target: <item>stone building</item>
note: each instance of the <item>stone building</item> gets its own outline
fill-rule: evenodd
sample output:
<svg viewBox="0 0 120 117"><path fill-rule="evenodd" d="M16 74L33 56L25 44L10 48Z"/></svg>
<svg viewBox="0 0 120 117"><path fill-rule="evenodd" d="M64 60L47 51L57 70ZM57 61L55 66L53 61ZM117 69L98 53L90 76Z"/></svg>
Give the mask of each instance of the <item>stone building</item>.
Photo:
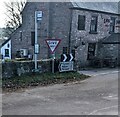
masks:
<svg viewBox="0 0 120 117"><path fill-rule="evenodd" d="M61 43L60 44L56 50L55 55L57 59L60 59L62 53L69 53L73 52L75 55L75 59L81 66L85 66L89 65L91 60L95 57L101 58L100 54L104 53L101 48L104 46L98 46L101 45L101 41L117 38L118 39L116 35L120 35L119 33L120 27L120 17L119 19L120 14L118 12L118 4L116 3L88 3L64 2L48 2L50 3L44 2L27 2L25 7L22 13L23 17L22 20L23 22L21 26L13 33L11 37L12 43L12 58L15 58L21 50L28 50L26 51L25 52L25 56L30 55L34 55L34 42L33 44L34 39L35 23L35 11L42 11L43 15L42 20L38 22L38 30L37 28L38 36L38 42L40 45L40 52L38 55L38 59L45 59L50 57L51 55L50 51L45 41L47 39L61 39ZM110 54L106 56L111 57L116 55L113 45L118 47L119 42L119 39L116 43L112 43L115 41L111 41L111 47L109 43L109 47L111 52L113 50L112 56L108 51L108 53L105 54ZM99 53L99 50L101 50L101 53Z"/></svg>
<svg viewBox="0 0 120 117"><path fill-rule="evenodd" d="M112 57L117 58L118 58L118 47L120 40L119 40L120 35L119 31L120 25L119 15L117 13L93 10L84 8L80 8L76 7L74 8L72 8L72 13L74 14L72 18L71 37L71 48L75 48L76 50L76 58L80 64L81 66L85 66L89 64L90 62L96 58L99 59L103 59L107 58L107 57L111 59ZM105 43L107 44L106 48L102 46L100 46L101 44L100 42L102 41L106 41L108 40L112 43ZM105 52L106 49L112 52ZM103 43L102 43L103 46L105 44ZM101 50L101 52L98 51Z"/></svg>

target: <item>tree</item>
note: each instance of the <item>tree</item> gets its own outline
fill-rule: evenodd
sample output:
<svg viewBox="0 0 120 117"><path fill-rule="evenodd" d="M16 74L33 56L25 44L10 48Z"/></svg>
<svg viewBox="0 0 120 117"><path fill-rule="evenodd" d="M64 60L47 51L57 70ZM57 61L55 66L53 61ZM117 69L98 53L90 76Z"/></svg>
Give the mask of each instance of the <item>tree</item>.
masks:
<svg viewBox="0 0 120 117"><path fill-rule="evenodd" d="M12 34L10 33L13 33L22 23L22 13L21 13L23 10L26 2L24 1L19 1L21 2L15 1L17 2L5 2L6 10L6 17L7 15L6 22L6 27L4 29L4 35L8 37Z"/></svg>

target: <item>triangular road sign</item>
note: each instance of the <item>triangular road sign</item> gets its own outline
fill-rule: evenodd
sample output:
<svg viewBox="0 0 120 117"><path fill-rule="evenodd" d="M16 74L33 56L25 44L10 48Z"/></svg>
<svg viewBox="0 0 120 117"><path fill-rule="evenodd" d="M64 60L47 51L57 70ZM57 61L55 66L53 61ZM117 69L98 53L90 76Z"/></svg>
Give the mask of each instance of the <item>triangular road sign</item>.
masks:
<svg viewBox="0 0 120 117"><path fill-rule="evenodd" d="M51 53L55 53L54 52L58 46L61 40L59 39L46 39L46 42L51 51Z"/></svg>

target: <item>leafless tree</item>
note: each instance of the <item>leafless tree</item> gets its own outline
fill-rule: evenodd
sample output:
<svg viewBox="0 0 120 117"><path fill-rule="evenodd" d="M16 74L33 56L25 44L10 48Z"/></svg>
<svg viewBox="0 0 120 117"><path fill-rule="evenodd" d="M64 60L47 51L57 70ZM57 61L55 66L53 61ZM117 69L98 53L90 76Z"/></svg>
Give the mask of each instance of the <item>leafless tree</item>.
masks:
<svg viewBox="0 0 120 117"><path fill-rule="evenodd" d="M18 1L20 2L17 1L15 2L5 2L6 10L6 17L7 15L6 22L6 29L5 27L4 31L7 36L10 36L12 32L14 32L22 23L22 13L21 13L23 10L26 2L24 1Z"/></svg>

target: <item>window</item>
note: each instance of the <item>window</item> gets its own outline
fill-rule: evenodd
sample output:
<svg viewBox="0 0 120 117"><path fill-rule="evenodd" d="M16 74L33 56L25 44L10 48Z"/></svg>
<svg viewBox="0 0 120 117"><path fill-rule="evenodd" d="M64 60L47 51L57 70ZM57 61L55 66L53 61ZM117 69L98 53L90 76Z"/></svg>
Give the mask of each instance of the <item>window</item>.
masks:
<svg viewBox="0 0 120 117"><path fill-rule="evenodd" d="M89 43L88 48L88 55L87 59L90 60L92 60L94 58L95 54L95 50L96 44L94 43Z"/></svg>
<svg viewBox="0 0 120 117"><path fill-rule="evenodd" d="M20 41L22 41L22 31L20 31Z"/></svg>
<svg viewBox="0 0 120 117"><path fill-rule="evenodd" d="M9 57L9 49L5 49L5 57Z"/></svg>
<svg viewBox="0 0 120 117"><path fill-rule="evenodd" d="M96 16L92 16L91 21L90 29L90 33L97 33L97 23L98 17Z"/></svg>
<svg viewBox="0 0 120 117"><path fill-rule="evenodd" d="M108 32L113 33L115 30L115 17L111 17L110 26L110 31Z"/></svg>
<svg viewBox="0 0 120 117"><path fill-rule="evenodd" d="M68 48L67 47L63 47L63 54L68 54Z"/></svg>
<svg viewBox="0 0 120 117"><path fill-rule="evenodd" d="M7 45L8 49L10 46L8 43Z"/></svg>
<svg viewBox="0 0 120 117"><path fill-rule="evenodd" d="M31 45L34 46L35 42L35 32L31 32Z"/></svg>
<svg viewBox="0 0 120 117"><path fill-rule="evenodd" d="M78 15L78 30L85 30L85 16L81 15Z"/></svg>

